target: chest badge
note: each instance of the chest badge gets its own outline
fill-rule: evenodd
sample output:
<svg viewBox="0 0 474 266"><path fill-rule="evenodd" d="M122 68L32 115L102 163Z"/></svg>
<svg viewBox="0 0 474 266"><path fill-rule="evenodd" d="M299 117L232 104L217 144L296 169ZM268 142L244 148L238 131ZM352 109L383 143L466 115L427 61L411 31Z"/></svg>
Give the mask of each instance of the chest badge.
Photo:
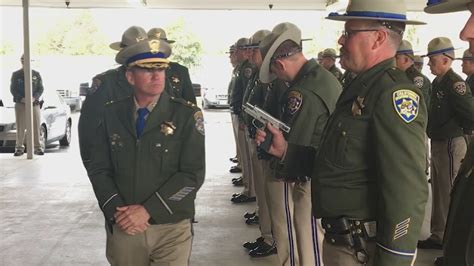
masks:
<svg viewBox="0 0 474 266"><path fill-rule="evenodd" d="M409 123L416 119L419 109L419 101L420 97L414 92L410 90L398 90L393 93L393 101L395 110L400 117L401 117L404 122Z"/></svg>
<svg viewBox="0 0 474 266"><path fill-rule="evenodd" d="M352 108L351 108L353 116L358 116L362 115L362 109L366 107L365 106L363 103L365 99L365 97L362 97L358 96L356 100L355 99L352 105Z"/></svg>
<svg viewBox="0 0 474 266"><path fill-rule="evenodd" d="M161 125L161 129L160 131L166 136L173 135L175 130L176 130L176 126L171 122L163 122Z"/></svg>

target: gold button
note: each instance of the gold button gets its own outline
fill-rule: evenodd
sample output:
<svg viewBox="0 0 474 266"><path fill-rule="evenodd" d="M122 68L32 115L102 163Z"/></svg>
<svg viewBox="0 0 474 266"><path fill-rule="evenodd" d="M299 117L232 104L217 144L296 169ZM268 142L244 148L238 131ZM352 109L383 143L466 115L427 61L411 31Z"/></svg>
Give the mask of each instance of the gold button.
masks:
<svg viewBox="0 0 474 266"><path fill-rule="evenodd" d="M159 147L161 147L161 145L162 144L158 143L154 146Z"/></svg>
<svg viewBox="0 0 474 266"><path fill-rule="evenodd" d="M331 224L327 224L327 228L331 229L330 228L332 227Z"/></svg>
<svg viewBox="0 0 474 266"><path fill-rule="evenodd" d="M346 134L346 131L343 131L341 132L342 136L346 136L347 132Z"/></svg>
<svg viewBox="0 0 474 266"><path fill-rule="evenodd" d="M331 239L331 242L334 243L336 242L335 239Z"/></svg>
<svg viewBox="0 0 474 266"><path fill-rule="evenodd" d="M165 149L164 152L167 153L168 151L168 149Z"/></svg>
<svg viewBox="0 0 474 266"><path fill-rule="evenodd" d="M360 229L357 229L356 231L359 235L362 231Z"/></svg>

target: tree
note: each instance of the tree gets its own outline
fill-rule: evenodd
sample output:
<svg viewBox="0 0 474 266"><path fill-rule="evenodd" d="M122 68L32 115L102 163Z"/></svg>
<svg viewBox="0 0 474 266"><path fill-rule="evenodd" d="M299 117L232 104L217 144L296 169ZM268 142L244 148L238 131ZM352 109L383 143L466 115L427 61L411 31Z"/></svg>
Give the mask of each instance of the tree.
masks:
<svg viewBox="0 0 474 266"><path fill-rule="evenodd" d="M3 42L0 46L0 55L5 55L10 54L14 51L12 43L8 42L4 43Z"/></svg>
<svg viewBox="0 0 474 266"><path fill-rule="evenodd" d="M172 44L172 54L170 60L177 62L191 69L195 68L200 66L203 49L201 43L193 32L191 32L186 28L184 20L181 18L174 22L174 23L167 27L167 38L176 42Z"/></svg>
<svg viewBox="0 0 474 266"><path fill-rule="evenodd" d="M102 34L100 34L92 16L90 11L86 10L75 17L56 24L56 26L49 31L33 46L33 50L39 55L51 54L72 55L97 55L112 54L113 51L110 50L106 41Z"/></svg>

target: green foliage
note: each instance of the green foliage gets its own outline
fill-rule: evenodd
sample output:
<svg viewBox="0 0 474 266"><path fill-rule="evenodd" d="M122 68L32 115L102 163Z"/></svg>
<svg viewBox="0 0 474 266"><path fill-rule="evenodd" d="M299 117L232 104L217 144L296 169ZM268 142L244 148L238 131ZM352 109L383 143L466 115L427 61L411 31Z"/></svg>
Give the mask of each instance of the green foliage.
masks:
<svg viewBox="0 0 474 266"><path fill-rule="evenodd" d="M12 43L8 42L4 43L3 42L0 46L0 55L7 55L13 53L14 50L13 47Z"/></svg>
<svg viewBox="0 0 474 266"><path fill-rule="evenodd" d="M185 23L183 19L179 19L172 24L166 28L167 38L176 42L171 44L172 48L172 54L170 60L181 64L187 67L191 70L200 66L201 62L201 57L203 53L203 49L201 44L196 35L188 29L186 28Z"/></svg>
<svg viewBox="0 0 474 266"><path fill-rule="evenodd" d="M90 11L85 10L77 16L59 23L45 34L36 44L32 46L35 53L39 55L57 54L66 55L97 55L112 54L104 37L99 32Z"/></svg>

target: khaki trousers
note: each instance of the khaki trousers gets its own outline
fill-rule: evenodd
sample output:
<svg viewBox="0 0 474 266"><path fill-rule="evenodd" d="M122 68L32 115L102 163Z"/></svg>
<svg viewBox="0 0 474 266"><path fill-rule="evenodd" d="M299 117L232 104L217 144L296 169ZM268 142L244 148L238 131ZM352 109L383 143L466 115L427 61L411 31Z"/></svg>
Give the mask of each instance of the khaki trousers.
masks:
<svg viewBox="0 0 474 266"><path fill-rule="evenodd" d="M257 202L257 209L256 211L259 218L259 224L261 235L265 240L266 244L273 245L272 223L268 206L267 201L265 190L265 177L263 171L263 165L264 161L258 159L256 144L254 140L247 136L248 145L250 153L250 158L252 166L252 174L251 176L254 182L255 191Z"/></svg>
<svg viewBox="0 0 474 266"><path fill-rule="evenodd" d="M240 156L239 160L241 165L242 173L242 177L244 188L241 193L249 197L255 197L255 192L254 183L252 173L252 167L249 148L247 142L247 129L240 129L239 127L238 134L238 145L240 149Z"/></svg>
<svg viewBox="0 0 474 266"><path fill-rule="evenodd" d="M24 103L15 103L15 107L16 127L17 127L16 134L16 141L15 150L23 150L25 146L24 146L26 131L26 107ZM33 130L34 150L42 149L42 150L46 147L42 147L39 139L40 133L40 105L33 105Z"/></svg>
<svg viewBox="0 0 474 266"><path fill-rule="evenodd" d="M321 265L321 255L320 238L322 238L322 229L320 224L312 217L311 202L311 182L297 182L295 183L284 183L283 187L285 216L286 226L286 236L276 236L274 231L275 238L277 242L278 254L281 265ZM286 238L286 242L280 240Z"/></svg>
<svg viewBox="0 0 474 266"><path fill-rule="evenodd" d="M442 244L448 214L451 190L459 169L461 162L465 155L467 150L467 144L463 136L444 140L431 140L431 184L433 199L431 221L431 233L435 238L435 240L440 240Z"/></svg>
<svg viewBox="0 0 474 266"><path fill-rule="evenodd" d="M131 236L122 231L118 226L114 225L113 230L112 235L106 227L107 235L106 254L108 262L114 266L151 266L182 266L189 265L189 261L191 253L193 235L191 221L188 219L176 223L170 224L150 225L148 229L143 233L133 236Z"/></svg>
<svg viewBox="0 0 474 266"><path fill-rule="evenodd" d="M234 137L236 148L236 156L239 162L238 161L237 167L241 168L241 164L240 149L238 143L238 139L239 121L238 116L231 114L231 120L233 129Z"/></svg>
<svg viewBox="0 0 474 266"><path fill-rule="evenodd" d="M326 241L323 241L323 261L326 266L359 266L363 265L372 266L373 264L373 259L375 255L375 248L376 246L375 241L368 242L367 247L369 258L368 264L361 264L356 258L353 250L349 248L341 246L336 246L331 244Z"/></svg>

